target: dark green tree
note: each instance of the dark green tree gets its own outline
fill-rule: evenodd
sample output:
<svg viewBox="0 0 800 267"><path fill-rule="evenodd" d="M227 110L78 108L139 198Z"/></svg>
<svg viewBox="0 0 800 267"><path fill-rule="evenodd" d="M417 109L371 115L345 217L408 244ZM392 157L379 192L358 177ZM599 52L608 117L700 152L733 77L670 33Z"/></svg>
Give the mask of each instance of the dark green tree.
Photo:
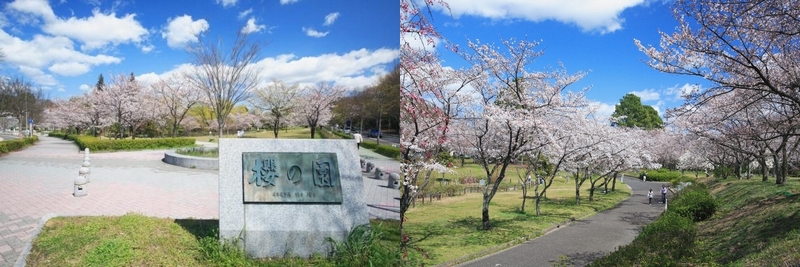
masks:
<svg viewBox="0 0 800 267"><path fill-rule="evenodd" d="M105 86L104 79L103 75L101 74L100 73L98 80L96 84L96 90L101 91L102 91Z"/></svg>
<svg viewBox="0 0 800 267"><path fill-rule="evenodd" d="M663 128L663 121L658 115L657 111L651 106L642 105L641 100L638 96L629 93L625 95L615 107L615 110L611 117L619 119L613 123L614 126L633 127L640 127L648 130L650 129Z"/></svg>

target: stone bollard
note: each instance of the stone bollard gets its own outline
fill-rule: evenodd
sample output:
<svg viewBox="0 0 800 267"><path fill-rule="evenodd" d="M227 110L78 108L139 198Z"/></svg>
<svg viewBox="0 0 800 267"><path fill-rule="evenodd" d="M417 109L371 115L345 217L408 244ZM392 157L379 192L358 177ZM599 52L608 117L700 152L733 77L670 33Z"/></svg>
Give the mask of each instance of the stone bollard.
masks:
<svg viewBox="0 0 800 267"><path fill-rule="evenodd" d="M86 178L80 175L75 179L74 184L74 189L73 196L76 197L80 197L88 195L85 189L85 185L87 182Z"/></svg>
<svg viewBox="0 0 800 267"><path fill-rule="evenodd" d="M366 167L366 162L362 157L360 160L360 167L362 172L364 172L364 171Z"/></svg>
<svg viewBox="0 0 800 267"><path fill-rule="evenodd" d="M381 179L383 175L381 168L377 167L376 166L375 171L374 178L377 179Z"/></svg>
<svg viewBox="0 0 800 267"><path fill-rule="evenodd" d="M399 184L400 176L398 173L390 173L388 177L388 182L387 187L395 189L397 189L399 188Z"/></svg>
<svg viewBox="0 0 800 267"><path fill-rule="evenodd" d="M373 168L375 167L373 163L371 162L367 162L366 165L366 172L368 173L372 172Z"/></svg>
<svg viewBox="0 0 800 267"><path fill-rule="evenodd" d="M89 176L88 178L89 172L89 168L84 166L82 166L79 170L79 176L83 176L87 184L88 182L89 184ZM85 161L84 163L86 163Z"/></svg>
<svg viewBox="0 0 800 267"><path fill-rule="evenodd" d="M89 174L91 174L91 172L89 168L91 165L89 156L90 152L89 148L85 148L84 150L84 154L82 166L81 170L79 171L79 175L80 175L84 176L88 184L89 180ZM81 171L85 168L87 168L86 169L85 173Z"/></svg>

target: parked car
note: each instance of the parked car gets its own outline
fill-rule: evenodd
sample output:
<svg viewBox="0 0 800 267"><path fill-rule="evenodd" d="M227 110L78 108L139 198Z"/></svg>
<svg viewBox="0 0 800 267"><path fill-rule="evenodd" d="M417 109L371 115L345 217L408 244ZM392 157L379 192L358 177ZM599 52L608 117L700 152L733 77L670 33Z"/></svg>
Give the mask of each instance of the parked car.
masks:
<svg viewBox="0 0 800 267"><path fill-rule="evenodd" d="M368 136L371 137L378 137L382 138L382 132L381 132L376 129L371 129Z"/></svg>

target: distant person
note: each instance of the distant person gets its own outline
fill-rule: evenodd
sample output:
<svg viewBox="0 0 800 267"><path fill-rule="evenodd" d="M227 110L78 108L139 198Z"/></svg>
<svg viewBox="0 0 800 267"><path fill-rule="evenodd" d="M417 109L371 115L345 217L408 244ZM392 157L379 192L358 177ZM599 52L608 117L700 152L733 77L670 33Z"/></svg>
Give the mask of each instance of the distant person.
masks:
<svg viewBox="0 0 800 267"><path fill-rule="evenodd" d="M666 185L662 185L661 194L662 194L662 198L660 203L666 203L666 199L667 191Z"/></svg>
<svg viewBox="0 0 800 267"><path fill-rule="evenodd" d="M363 140L362 135L359 133L354 133L353 136L357 143L357 149L360 149L360 144Z"/></svg>
<svg viewBox="0 0 800 267"><path fill-rule="evenodd" d="M646 174L646 170L643 174L643 181L646 182L646 177L647 179Z"/></svg>
<svg viewBox="0 0 800 267"><path fill-rule="evenodd" d="M647 195L648 197L648 204L651 205L652 205L651 202L652 204L653 193L652 189L650 189Z"/></svg>

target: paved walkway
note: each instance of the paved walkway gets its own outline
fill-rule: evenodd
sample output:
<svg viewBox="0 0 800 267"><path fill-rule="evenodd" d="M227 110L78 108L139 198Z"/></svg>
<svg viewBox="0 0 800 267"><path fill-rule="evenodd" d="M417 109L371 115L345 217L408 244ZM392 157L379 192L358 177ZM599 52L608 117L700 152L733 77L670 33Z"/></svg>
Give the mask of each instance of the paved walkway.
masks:
<svg viewBox="0 0 800 267"><path fill-rule="evenodd" d="M219 214L218 175L216 170L204 170L190 169L169 165L162 162L164 150L105 153L92 153L90 182L86 187L87 196L78 198L72 196L74 180L77 176L83 156L72 142L43 136L37 144L29 148L0 157L0 266L10 266L21 263L18 259L36 231L40 222L54 216L75 216L122 215L133 212L148 216L177 218L217 219ZM366 178L370 174L365 174L365 190L371 217L391 218L398 217L397 213L372 207L399 207L399 201L392 205L393 194L399 196L399 191L380 186L380 180ZM391 164L391 159L376 157L373 161ZM367 153L367 157L375 156Z"/></svg>
<svg viewBox="0 0 800 267"><path fill-rule="evenodd" d="M584 266L593 261L614 251L617 247L629 244L638 234L643 226L652 222L663 212L664 208L663 204L656 204L660 199L660 188L662 183L654 182L646 182L628 177L623 180L633 189L633 195L615 208L601 212L591 217L576 221L567 226L562 226L557 230L535 239L523 243L506 250L465 263L459 266L471 267L534 266L551 266L558 261L560 255L566 256L570 259L572 266ZM647 205L647 192L651 187L654 192L653 205Z"/></svg>
<svg viewBox="0 0 800 267"><path fill-rule="evenodd" d="M373 173L363 173L365 190L365 200L368 206L368 210L371 218L379 218L399 220L400 206L400 190L389 187L388 180L388 176L383 178L376 177L373 169ZM400 167L399 162L376 153L369 149L361 148L359 151L361 158L368 162L372 162L377 167L388 172L399 173Z"/></svg>

